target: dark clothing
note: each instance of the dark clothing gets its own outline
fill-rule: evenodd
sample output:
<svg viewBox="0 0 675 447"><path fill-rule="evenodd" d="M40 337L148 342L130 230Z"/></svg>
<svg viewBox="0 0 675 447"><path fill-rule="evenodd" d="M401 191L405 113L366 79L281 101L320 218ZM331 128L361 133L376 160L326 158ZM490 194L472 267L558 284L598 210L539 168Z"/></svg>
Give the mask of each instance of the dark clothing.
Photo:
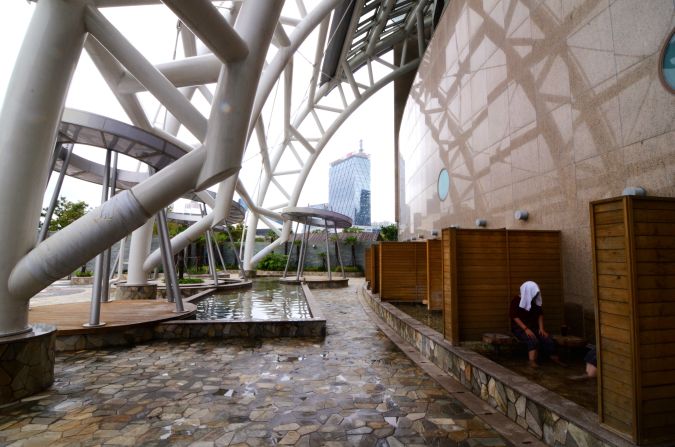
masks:
<svg viewBox="0 0 675 447"><path fill-rule="evenodd" d="M519 308L520 298L517 296L512 299L510 307L510 314L512 330L521 329L513 319L518 318L530 329L537 334L539 326L538 322L539 316L543 314L542 307L535 304L533 299L530 310L528 311L520 307Z"/></svg>
<svg viewBox="0 0 675 447"><path fill-rule="evenodd" d="M526 344L528 351L539 350L542 355L546 356L555 355L557 351L555 341L550 336L544 337L539 334L538 329L536 330L531 329L537 337L534 339L530 338L520 327L516 326L513 329L513 333L518 339Z"/></svg>
<svg viewBox="0 0 675 447"><path fill-rule="evenodd" d="M510 309L510 314L512 330L513 334L521 341L527 344L528 351L539 350L542 355L549 356L556 354L556 346L555 342L550 336L544 337L539 334L539 316L543 314L542 306L536 305L533 300L530 311L524 309L519 307L520 297L516 296L511 302ZM536 339L531 339L525 332L513 319L518 318L535 334Z"/></svg>
<svg viewBox="0 0 675 447"><path fill-rule="evenodd" d="M585 359L585 362L597 367L597 351L595 347L593 347L585 356L584 361Z"/></svg>

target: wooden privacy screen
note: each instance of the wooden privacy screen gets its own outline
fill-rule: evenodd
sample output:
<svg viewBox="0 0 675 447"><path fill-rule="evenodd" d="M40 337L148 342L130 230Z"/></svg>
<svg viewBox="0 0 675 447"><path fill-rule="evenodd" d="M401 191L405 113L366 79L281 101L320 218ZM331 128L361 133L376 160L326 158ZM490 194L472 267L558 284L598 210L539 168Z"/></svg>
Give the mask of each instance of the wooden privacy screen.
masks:
<svg viewBox="0 0 675 447"><path fill-rule="evenodd" d="M426 287L426 294L427 308L430 310L442 310L443 306L443 287L442 264L442 242L438 239L427 240L426 255L427 270Z"/></svg>
<svg viewBox="0 0 675 447"><path fill-rule="evenodd" d="M371 255L370 257L371 261L370 268L370 288L373 294L379 293L379 244L373 244L370 248Z"/></svg>
<svg viewBox="0 0 675 447"><path fill-rule="evenodd" d="M443 256L443 291L444 329L445 337L452 343L481 340L484 333L493 332L509 334L510 330L509 308L512 297L518 294L520 285L527 280L536 281L541 287L546 327L551 332L557 332L563 321L563 303L559 231L496 230L482 230L447 228L442 231Z"/></svg>
<svg viewBox="0 0 675 447"><path fill-rule="evenodd" d="M666 443L675 441L675 336L675 199L624 196L591 203L591 223L596 305L596 335L598 354L598 413L602 423L624 434L636 444Z"/></svg>
<svg viewBox="0 0 675 447"><path fill-rule="evenodd" d="M379 247L379 293L382 301L395 301L422 302L426 297L426 242L380 242Z"/></svg>
<svg viewBox="0 0 675 447"><path fill-rule="evenodd" d="M372 251L370 247L365 249L364 258L364 274L366 283L370 289L370 284L372 280L371 272L372 264Z"/></svg>

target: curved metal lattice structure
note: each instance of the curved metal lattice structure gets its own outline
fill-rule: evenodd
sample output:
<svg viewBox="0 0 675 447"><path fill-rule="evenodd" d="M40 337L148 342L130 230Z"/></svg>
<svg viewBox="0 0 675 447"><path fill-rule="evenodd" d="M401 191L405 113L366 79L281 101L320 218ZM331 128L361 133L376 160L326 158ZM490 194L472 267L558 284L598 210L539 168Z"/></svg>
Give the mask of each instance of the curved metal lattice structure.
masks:
<svg viewBox="0 0 675 447"><path fill-rule="evenodd" d="M386 84L415 69L429 39L433 21L444 2L429 0L323 0L314 2L299 0L194 1L162 0L178 18L184 57L154 65L108 20L102 10L108 7L155 3L130 0L75 0L68 2L38 2L17 63L0 116L0 203L15 212L0 215L0 246L4 254L0 267L0 336L27 331L27 299L133 231L129 264L129 281L144 281L149 263L147 245L155 213L165 222L165 208L178 198L218 185L216 199L201 193L200 198L214 209L189 229L194 233L203 232L229 219L235 190L248 205L248 228L256 228L259 220L274 229L282 220L279 209L296 205L308 174L327 142L351 113ZM65 229L36 245L34 230L39 221L40 203L51 168L58 163L54 143L79 143L76 133L102 139L99 145L123 152L133 143L92 131L95 127L73 125L66 113L61 124L64 100L82 49L89 55L134 126L162 147L146 143L147 155L138 143L136 156L157 172L145 179L129 180L125 189ZM254 199L238 176L246 150L260 153L262 175ZM288 238L290 223L285 223L279 239L254 257L253 252L254 231L249 231L243 258L247 270L263 255ZM142 106L137 94L148 92L165 108L167 118L160 129ZM294 71L300 47L314 51L309 82ZM274 89L283 90L281 111L269 115L280 137L270 137L271 122L263 123L263 111L270 110ZM165 259L182 248L183 241L163 241ZM91 325L99 324L97 307L101 297L93 296ZM198 92L210 105L204 115L193 99ZM176 137L185 130L197 144L194 148ZM271 187L284 198L281 203L270 203ZM385 54L396 47L400 53L395 62ZM20 198L14 191L27 191Z"/></svg>

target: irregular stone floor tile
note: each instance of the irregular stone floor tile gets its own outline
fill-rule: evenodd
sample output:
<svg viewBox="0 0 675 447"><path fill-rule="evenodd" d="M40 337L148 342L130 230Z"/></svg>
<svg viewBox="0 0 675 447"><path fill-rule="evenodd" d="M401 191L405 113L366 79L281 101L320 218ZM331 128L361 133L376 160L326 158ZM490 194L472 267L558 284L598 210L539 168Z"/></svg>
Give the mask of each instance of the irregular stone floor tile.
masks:
<svg viewBox="0 0 675 447"><path fill-rule="evenodd" d="M312 446L383 446L416 445L457 446L501 446L507 443L446 392L402 353L368 318L358 302L356 292L363 280L351 279L349 288L334 290L317 290L313 292L328 319L326 339L204 340L155 342L128 348L58 354L54 385L46 392L0 408L0 445L22 446L37 445L63 446L126 445L230 446L287 445Z"/></svg>

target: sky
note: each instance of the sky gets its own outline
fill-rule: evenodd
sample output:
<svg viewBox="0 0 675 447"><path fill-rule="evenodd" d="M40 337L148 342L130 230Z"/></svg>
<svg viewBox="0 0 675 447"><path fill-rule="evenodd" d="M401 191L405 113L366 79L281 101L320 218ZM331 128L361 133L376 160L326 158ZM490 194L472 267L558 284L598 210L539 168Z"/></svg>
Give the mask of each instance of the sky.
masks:
<svg viewBox="0 0 675 447"><path fill-rule="evenodd" d="M362 139L364 152L371 154L371 218L373 222L394 220L394 172L393 89L390 84L368 100L345 122L324 149L307 180L299 201L298 206L328 202L328 167L330 162L343 157L346 153L358 151ZM108 8L102 11L108 18L152 63L166 62L172 59L176 34L176 18L165 6L126 8ZM88 56L83 51L66 102L66 106L108 116L125 122L129 121ZM0 29L0 60L5 61L0 67L0 103L3 102L13 66L35 5L25 1L5 0L0 7L3 23ZM67 178L61 193L70 200L85 200L91 207L100 203L100 187L74 179ZM254 187L256 173L259 173L255 151L249 151L244 158L257 166L244 169L241 174L250 193ZM148 93L138 95L150 117L155 114L156 102ZM86 156L101 162L105 155L103 150L88 151ZM45 195L45 206L51 196L57 175L53 175ZM301 59L311 60L314 54L304 50ZM129 160L122 168L134 170L137 166ZM204 104L204 113L208 116L208 105Z"/></svg>

